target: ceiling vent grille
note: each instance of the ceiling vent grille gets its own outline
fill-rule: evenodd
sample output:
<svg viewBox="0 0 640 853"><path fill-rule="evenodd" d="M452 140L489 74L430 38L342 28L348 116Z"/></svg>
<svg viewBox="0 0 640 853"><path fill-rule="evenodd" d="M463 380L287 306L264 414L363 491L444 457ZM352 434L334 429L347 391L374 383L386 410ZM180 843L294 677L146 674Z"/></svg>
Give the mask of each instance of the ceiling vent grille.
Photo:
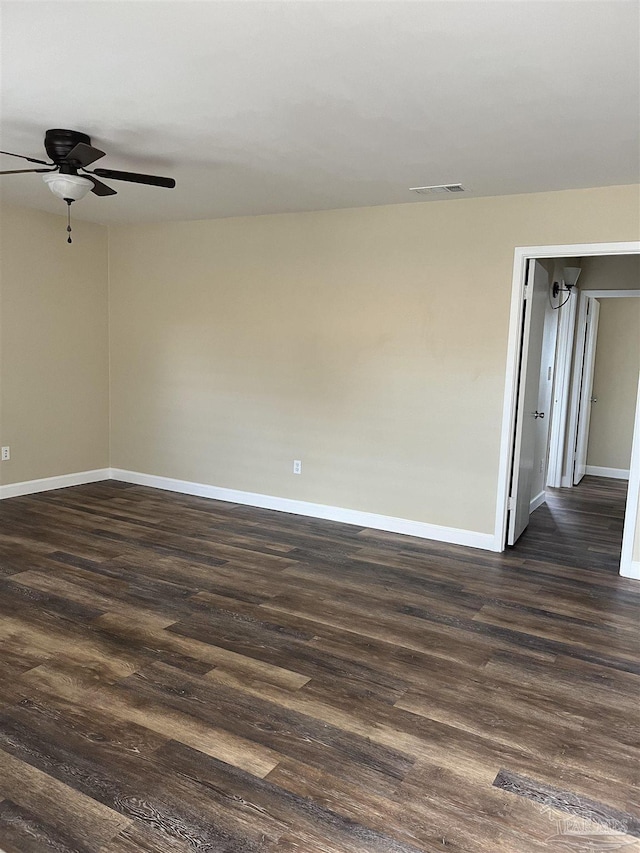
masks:
<svg viewBox="0 0 640 853"><path fill-rule="evenodd" d="M457 183L458 184L448 184L418 187L414 187L410 188L410 191L426 195L431 194L458 193L465 192L465 188L461 184Z"/></svg>

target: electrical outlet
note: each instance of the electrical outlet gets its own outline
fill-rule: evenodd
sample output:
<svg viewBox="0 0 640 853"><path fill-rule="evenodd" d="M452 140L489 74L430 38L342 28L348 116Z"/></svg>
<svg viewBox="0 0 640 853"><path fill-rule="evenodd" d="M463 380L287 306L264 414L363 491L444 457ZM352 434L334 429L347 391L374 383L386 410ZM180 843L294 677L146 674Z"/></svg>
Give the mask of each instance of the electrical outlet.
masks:
<svg viewBox="0 0 640 853"><path fill-rule="evenodd" d="M6 461L10 460L10 447L8 446L3 446L1 449L1 459L2 461Z"/></svg>
<svg viewBox="0 0 640 853"><path fill-rule="evenodd" d="M302 463L301 460L294 460L293 465L293 473L296 474L301 474L302 467Z"/></svg>

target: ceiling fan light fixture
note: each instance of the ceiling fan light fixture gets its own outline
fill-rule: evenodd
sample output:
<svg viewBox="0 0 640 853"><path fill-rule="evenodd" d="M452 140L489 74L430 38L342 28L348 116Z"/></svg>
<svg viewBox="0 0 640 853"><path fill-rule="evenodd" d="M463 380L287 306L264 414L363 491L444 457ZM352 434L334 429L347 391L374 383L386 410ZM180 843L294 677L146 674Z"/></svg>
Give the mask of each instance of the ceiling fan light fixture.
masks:
<svg viewBox="0 0 640 853"><path fill-rule="evenodd" d="M67 220L68 243L72 242L71 235L70 208L72 203L82 199L90 192L98 196L113 196L118 192L98 179L103 176L110 179L172 189L177 184L173 178L107 169L87 170L86 167L105 156L105 152L91 145L91 139L87 134L77 131L62 129L52 129L45 132L45 149L51 162L0 150L0 154L19 158L46 168L37 168L14 170L0 170L0 175L30 173L44 173L43 180L55 196L67 203ZM79 169L89 173L86 177L77 174Z"/></svg>
<svg viewBox="0 0 640 853"><path fill-rule="evenodd" d="M93 184L91 180L77 175L69 174L62 174L57 172L43 175L43 179L53 193L61 199L75 201L82 199L92 190Z"/></svg>

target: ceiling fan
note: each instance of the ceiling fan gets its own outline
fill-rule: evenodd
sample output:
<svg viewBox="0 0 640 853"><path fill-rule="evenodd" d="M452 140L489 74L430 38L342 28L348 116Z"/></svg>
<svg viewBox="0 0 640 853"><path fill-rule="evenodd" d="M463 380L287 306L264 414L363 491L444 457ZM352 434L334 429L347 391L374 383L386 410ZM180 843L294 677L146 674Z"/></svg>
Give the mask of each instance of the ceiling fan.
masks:
<svg viewBox="0 0 640 853"><path fill-rule="evenodd" d="M0 175L28 173L43 173L43 179L53 193L67 203L69 219L71 203L85 197L90 191L98 196L116 195L116 191L98 179L105 178L168 188L175 188L175 180L170 178L99 168L90 171L86 167L105 156L105 152L92 146L90 136L77 131L60 129L46 130L44 146L51 163L45 161L0 150L0 154L21 158L31 163L39 164L46 168L40 168L0 171ZM68 242L71 243L71 229L69 220L67 229L69 233Z"/></svg>

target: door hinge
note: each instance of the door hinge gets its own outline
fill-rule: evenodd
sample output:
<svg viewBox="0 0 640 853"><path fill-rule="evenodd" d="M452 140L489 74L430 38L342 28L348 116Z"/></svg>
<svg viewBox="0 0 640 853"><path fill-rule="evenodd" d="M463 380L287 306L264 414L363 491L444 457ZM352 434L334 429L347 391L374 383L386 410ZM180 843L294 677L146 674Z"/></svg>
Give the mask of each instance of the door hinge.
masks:
<svg viewBox="0 0 640 853"><path fill-rule="evenodd" d="M509 496L507 506L508 511L511 511L515 509L516 505L515 497L513 496Z"/></svg>
<svg viewBox="0 0 640 853"><path fill-rule="evenodd" d="M525 283L524 288L524 295L523 297L525 301L528 299L530 291L530 287L528 283Z"/></svg>

